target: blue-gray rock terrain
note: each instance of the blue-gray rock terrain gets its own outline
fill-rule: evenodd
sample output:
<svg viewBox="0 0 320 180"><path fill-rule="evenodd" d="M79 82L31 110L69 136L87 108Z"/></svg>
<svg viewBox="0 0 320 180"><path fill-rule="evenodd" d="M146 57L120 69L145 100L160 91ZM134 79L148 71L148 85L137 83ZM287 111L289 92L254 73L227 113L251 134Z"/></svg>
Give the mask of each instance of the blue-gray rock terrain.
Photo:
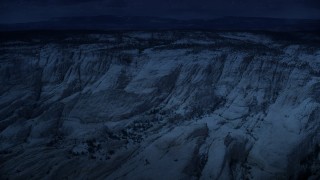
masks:
<svg viewBox="0 0 320 180"><path fill-rule="evenodd" d="M1 34L0 51L0 179L308 179L320 179L320 35L316 33L292 33L204 31L178 31L68 32L9 32Z"/></svg>

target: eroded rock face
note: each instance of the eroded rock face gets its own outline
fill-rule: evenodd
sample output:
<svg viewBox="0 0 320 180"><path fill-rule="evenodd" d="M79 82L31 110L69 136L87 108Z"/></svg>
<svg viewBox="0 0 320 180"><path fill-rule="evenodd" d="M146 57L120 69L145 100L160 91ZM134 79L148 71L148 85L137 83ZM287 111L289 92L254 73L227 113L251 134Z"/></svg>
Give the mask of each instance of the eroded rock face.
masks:
<svg viewBox="0 0 320 180"><path fill-rule="evenodd" d="M320 57L319 34L295 34L227 32L184 32L173 31L169 32L85 33L29 34L23 36L15 34L8 35L1 43L0 64L0 178L24 179L35 178L62 179L60 178L120 179L275 179L320 178L320 139L319 135L320 115Z"/></svg>

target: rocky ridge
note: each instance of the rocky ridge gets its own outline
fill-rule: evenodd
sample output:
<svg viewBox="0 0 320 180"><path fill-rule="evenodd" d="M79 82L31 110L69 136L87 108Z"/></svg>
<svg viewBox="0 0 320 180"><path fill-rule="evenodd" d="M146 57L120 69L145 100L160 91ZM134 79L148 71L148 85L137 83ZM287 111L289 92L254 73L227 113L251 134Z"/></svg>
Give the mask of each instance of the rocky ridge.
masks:
<svg viewBox="0 0 320 180"><path fill-rule="evenodd" d="M155 32L129 32L101 32L69 33L18 35L2 37L0 49L0 178L19 179L39 178L56 179L66 178L113 179L262 179L298 179L305 178L316 179L320 177L320 121L320 36L315 34L294 33L240 32L173 31Z"/></svg>

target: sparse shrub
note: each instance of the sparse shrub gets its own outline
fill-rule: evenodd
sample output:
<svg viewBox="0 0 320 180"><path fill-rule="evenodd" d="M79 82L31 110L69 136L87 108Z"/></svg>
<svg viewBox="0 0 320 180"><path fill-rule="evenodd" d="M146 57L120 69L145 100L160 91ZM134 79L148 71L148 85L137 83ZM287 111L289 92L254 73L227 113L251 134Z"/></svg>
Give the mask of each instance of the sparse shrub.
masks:
<svg viewBox="0 0 320 180"><path fill-rule="evenodd" d="M130 64L131 64L133 60L133 56L130 54L120 54L118 58L121 63Z"/></svg>

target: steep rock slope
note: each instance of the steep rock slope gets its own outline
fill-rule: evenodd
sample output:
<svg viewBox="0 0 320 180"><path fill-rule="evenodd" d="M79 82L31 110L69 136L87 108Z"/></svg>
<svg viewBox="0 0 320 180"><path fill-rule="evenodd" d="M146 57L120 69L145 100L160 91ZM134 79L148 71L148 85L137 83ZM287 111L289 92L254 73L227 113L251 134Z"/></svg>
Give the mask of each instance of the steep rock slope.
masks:
<svg viewBox="0 0 320 180"><path fill-rule="evenodd" d="M0 58L0 118L0 177L19 179L39 178L58 179L64 178L103 179L258 179L320 178L320 144L320 56L319 35L295 33L291 35L272 33L218 32L197 32L170 31L164 32L83 33L31 34L2 38Z"/></svg>

